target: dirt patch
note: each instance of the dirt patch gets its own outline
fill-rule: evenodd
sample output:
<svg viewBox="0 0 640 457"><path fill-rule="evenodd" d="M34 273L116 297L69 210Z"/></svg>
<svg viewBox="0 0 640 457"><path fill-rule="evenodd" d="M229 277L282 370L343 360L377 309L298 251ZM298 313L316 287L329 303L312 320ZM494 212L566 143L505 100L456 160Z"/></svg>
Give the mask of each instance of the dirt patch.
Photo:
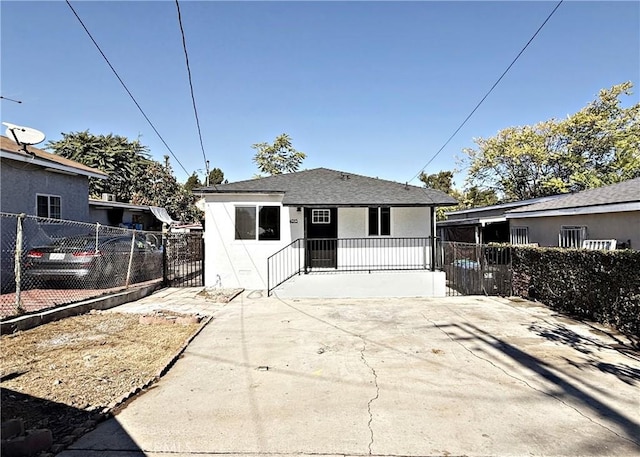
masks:
<svg viewBox="0 0 640 457"><path fill-rule="evenodd" d="M149 322L141 322L140 315L94 312L88 314L72 317L40 326L29 330L1 337L1 417L3 421L19 416L24 420L26 429L49 428L53 434L54 443L68 445L72 440L94 426L96 421L133 393L152 382L201 326L196 319L187 316L172 325L155 325Z"/></svg>
<svg viewBox="0 0 640 457"><path fill-rule="evenodd" d="M197 295L218 303L228 303L232 300L238 295L245 290L240 288L235 289L231 289L217 288L213 287L211 288L206 288L199 292Z"/></svg>

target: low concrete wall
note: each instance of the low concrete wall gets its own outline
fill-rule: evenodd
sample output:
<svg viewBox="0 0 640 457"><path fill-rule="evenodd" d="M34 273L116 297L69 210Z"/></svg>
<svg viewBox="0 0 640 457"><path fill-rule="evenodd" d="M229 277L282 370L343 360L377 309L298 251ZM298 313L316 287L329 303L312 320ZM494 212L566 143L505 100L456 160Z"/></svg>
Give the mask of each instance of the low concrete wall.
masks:
<svg viewBox="0 0 640 457"><path fill-rule="evenodd" d="M0 334L6 334L13 333L17 331L30 329L39 325L58 320L68 317L86 313L94 309L101 310L107 309L142 298L163 287L161 281L155 283L139 287L129 289L121 292L55 308L45 310L31 314L17 317L4 321L0 323Z"/></svg>
<svg viewBox="0 0 640 457"><path fill-rule="evenodd" d="M360 272L343 272L313 273L296 276L278 287L273 292L276 296L284 298L369 298L392 297L446 297L446 277L443 271L395 271L391 272L377 271L372 273Z"/></svg>

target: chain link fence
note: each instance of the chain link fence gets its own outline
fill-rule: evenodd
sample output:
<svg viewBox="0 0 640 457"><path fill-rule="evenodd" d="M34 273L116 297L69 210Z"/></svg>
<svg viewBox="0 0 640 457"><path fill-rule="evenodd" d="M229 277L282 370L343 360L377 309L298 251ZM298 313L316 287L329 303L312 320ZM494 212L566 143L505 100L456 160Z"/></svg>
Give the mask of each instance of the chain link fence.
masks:
<svg viewBox="0 0 640 457"><path fill-rule="evenodd" d="M161 232L150 232L63 220L4 213L0 213L1 250L0 255L1 276L0 314L1 318L75 302L126 288L132 285L163 278L163 238Z"/></svg>

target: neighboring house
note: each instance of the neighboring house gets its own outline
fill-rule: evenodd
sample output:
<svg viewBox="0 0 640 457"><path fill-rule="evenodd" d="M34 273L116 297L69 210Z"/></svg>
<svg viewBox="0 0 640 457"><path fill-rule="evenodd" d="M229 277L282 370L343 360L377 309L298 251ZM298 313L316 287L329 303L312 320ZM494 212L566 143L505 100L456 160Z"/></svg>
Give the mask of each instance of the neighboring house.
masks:
<svg viewBox="0 0 640 457"><path fill-rule="evenodd" d="M506 216L507 212L526 205L551 201L562 196L550 196L532 199L454 211L446 212L446 220L437 222L438 235L442 241L463 242L480 244L495 243L507 243L511 240L509 223Z"/></svg>
<svg viewBox="0 0 640 457"><path fill-rule="evenodd" d="M107 174L99 170L42 150L31 146L22 146L6 136L0 136L0 211L6 213L23 214L47 218L86 221L89 215L89 210L87 202L89 191L89 178L107 179ZM0 225L0 237L1 241L0 258L2 290L10 290L14 281L14 251L16 236L16 218L2 218ZM36 243L38 239L41 229L31 225L24 228L28 240L24 243ZM52 223L47 226L53 230L65 228ZM23 250L29 249L27 244Z"/></svg>
<svg viewBox="0 0 640 457"><path fill-rule="evenodd" d="M536 243L542 246L582 247L582 242L587 239L604 240L617 239L617 247L640 249L640 177L620 183L561 196L555 199L521 207L507 212L506 216L510 226L514 244Z"/></svg>
<svg viewBox="0 0 640 457"><path fill-rule="evenodd" d="M278 292L282 294L296 285L298 289L289 293L310 296L444 295L445 287L444 273L435 271L433 238L435 234L435 209L439 206L449 206L458 204L453 198L440 191L424 188L322 168L226 184L200 189L205 200L206 286L238 287L270 290L284 281ZM379 270L402 272L385 276ZM319 275L298 275L298 273L324 273Z"/></svg>
<svg viewBox="0 0 640 457"><path fill-rule="evenodd" d="M87 201L89 194L89 177L107 179L107 174L99 170L42 150L31 146L23 147L8 137L0 136L0 207L2 212L13 213L24 213L28 215L58 219L88 221L89 211Z"/></svg>
<svg viewBox="0 0 640 457"><path fill-rule="evenodd" d="M138 230L161 231L163 223L170 224L177 223L168 214L165 208L145 205L137 205L121 202L114 201L114 196L110 194L103 194L103 199L89 199L89 220L94 223L99 223L103 225L131 228Z"/></svg>

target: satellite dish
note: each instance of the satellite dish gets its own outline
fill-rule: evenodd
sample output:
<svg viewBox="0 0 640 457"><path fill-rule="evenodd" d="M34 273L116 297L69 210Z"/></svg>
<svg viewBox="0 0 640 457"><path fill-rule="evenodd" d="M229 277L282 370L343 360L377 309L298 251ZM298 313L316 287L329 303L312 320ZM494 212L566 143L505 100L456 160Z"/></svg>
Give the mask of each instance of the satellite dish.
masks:
<svg viewBox="0 0 640 457"><path fill-rule="evenodd" d="M22 145L26 151L26 145L32 145L40 143L45 140L45 134L33 128L20 126L5 122L1 123L7 127L6 132L7 137L13 137L18 144Z"/></svg>

